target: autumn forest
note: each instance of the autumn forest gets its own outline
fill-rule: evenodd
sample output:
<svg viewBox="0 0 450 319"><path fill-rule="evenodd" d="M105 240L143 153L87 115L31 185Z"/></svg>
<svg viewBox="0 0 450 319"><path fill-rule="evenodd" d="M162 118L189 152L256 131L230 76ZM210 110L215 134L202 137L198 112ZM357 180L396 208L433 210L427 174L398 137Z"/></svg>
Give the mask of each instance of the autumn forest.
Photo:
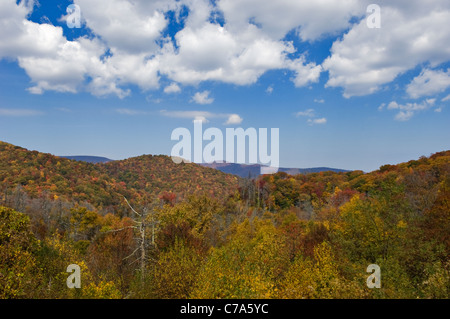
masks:
<svg viewBox="0 0 450 319"><path fill-rule="evenodd" d="M243 178L191 163L174 164L170 157L146 155L125 160L94 164L66 159L0 142L0 298L52 299L69 298L136 298L153 299L216 298L275 299L330 298L424 298L450 298L450 150L395 165L384 165L375 171L327 172L291 175L282 172L251 178ZM77 264L81 271L81 288L71 289L67 287L67 266ZM381 287L372 289L367 286L367 266L377 264L381 271Z"/></svg>

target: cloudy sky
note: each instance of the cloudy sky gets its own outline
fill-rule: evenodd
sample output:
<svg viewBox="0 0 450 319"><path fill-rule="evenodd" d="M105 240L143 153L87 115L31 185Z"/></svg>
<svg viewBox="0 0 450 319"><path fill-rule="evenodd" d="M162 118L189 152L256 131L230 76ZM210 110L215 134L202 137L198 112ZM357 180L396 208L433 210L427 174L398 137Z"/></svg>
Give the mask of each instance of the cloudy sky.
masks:
<svg viewBox="0 0 450 319"><path fill-rule="evenodd" d="M113 0L31 1L0 0L0 140L32 149L59 155L95 155L118 159L145 154L169 154L175 142L170 140L171 132L178 127L193 129L193 119L202 119L205 127L280 128L280 165L286 167L311 167L324 166L371 171L386 163L394 164L450 148L450 1L446 0L369 0L278 0ZM76 22L67 10L72 3L81 10L80 27L69 28ZM370 4L377 4L381 10L380 28L370 28L374 22Z"/></svg>

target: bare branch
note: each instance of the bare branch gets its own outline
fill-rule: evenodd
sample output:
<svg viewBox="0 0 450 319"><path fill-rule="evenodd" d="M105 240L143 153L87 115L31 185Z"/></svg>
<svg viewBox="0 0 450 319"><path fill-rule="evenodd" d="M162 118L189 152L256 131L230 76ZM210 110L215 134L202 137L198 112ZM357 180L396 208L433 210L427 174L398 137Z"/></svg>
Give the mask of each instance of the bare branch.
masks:
<svg viewBox="0 0 450 319"><path fill-rule="evenodd" d="M127 259L135 254L136 252L139 248L140 247L137 248L128 256L124 258L123 259L123 260Z"/></svg>
<svg viewBox="0 0 450 319"><path fill-rule="evenodd" d="M135 260L128 265L131 265L140 260L142 258L139 258Z"/></svg>
<svg viewBox="0 0 450 319"><path fill-rule="evenodd" d="M126 198L125 196L124 198L125 200L128 205L133 212L138 215L141 216L141 214L140 214L136 211L134 209L130 204Z"/></svg>

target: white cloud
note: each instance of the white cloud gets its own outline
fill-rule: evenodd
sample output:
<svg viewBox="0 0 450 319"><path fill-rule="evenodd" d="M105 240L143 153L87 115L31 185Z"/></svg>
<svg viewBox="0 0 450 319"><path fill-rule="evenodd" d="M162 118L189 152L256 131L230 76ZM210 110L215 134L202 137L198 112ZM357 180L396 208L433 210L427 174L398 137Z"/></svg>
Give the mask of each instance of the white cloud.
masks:
<svg viewBox="0 0 450 319"><path fill-rule="evenodd" d="M205 21L202 26L195 29L188 26L175 35L177 49L172 42L166 42L161 51L162 53L158 58L160 63L161 73L180 83L195 85L203 81L217 81L241 85L248 85L256 83L260 76L269 70L280 69L288 69L294 71L296 75L293 80L297 86L302 86L318 80L321 68L314 63L306 63L304 57L293 61L287 58L288 54L296 52L291 42L270 39L259 29L253 25L249 24L244 28L233 33L229 26L222 27Z"/></svg>
<svg viewBox="0 0 450 319"><path fill-rule="evenodd" d="M344 30L350 25L349 21L352 16L359 16L367 9L357 0L337 0L299 1L281 0L277 1L269 0L221 0L218 4L220 9L224 12L225 17L230 24L238 30L247 25L250 20L260 27L263 32L273 39L282 39L290 30L296 30L299 36L303 40L315 40L326 34L334 34L338 31Z"/></svg>
<svg viewBox="0 0 450 319"><path fill-rule="evenodd" d="M43 113L39 111L28 109L12 109L0 108L0 116L20 117L34 116L38 115L42 115Z"/></svg>
<svg viewBox="0 0 450 319"><path fill-rule="evenodd" d="M181 92L181 88L175 83L171 83L170 85L165 87L164 90L165 93L168 94L177 93Z"/></svg>
<svg viewBox="0 0 450 319"><path fill-rule="evenodd" d="M14 0L5 0L0 3L0 57L9 57L17 60L20 66L25 69L35 86L29 87L29 92L35 94L41 94L47 90L76 93L81 89L89 91L95 95L115 94L121 98L129 95L130 91L119 86L131 83L137 85L144 90L158 88L159 83L158 70L156 61L149 59L146 53L127 52L130 48L119 50L114 47L107 47L103 41L109 36L102 34L102 39L81 37L69 42L63 35L62 28L46 24L39 24L26 20L32 9L32 5L25 5L23 1L17 5ZM100 3L100 7L93 7L86 3L81 3L82 13L89 15L93 9L103 11L106 7ZM110 49L112 54L102 58L108 48ZM115 1L119 9L123 1ZM134 34L139 32L123 27ZM127 19L122 13L121 18ZM91 81L85 81L88 77Z"/></svg>
<svg viewBox="0 0 450 319"><path fill-rule="evenodd" d="M395 118L398 121L408 121L418 112L425 111L435 106L436 99L427 99L420 103L413 103L399 104L395 101L390 102L387 106L387 110L397 110L398 112Z"/></svg>
<svg viewBox="0 0 450 319"><path fill-rule="evenodd" d="M254 1L238 2L221 0L216 7L208 0L159 0L155 1L133 0L75 0L74 3L80 6L85 27L90 29L95 37L75 39L69 42L63 34L61 27L31 22L27 19L32 11L32 1L23 1L17 5L15 0L3 0L0 5L0 58L8 57L18 60L20 66L25 69L33 84L29 91L34 94L41 94L48 90L76 93L81 90L86 90L97 96L114 94L121 98L128 96L131 91L125 87L131 83L146 91L159 88L160 73L181 84L195 84L210 80L241 85L254 84L267 70L284 69L295 71L293 81L297 87L317 82L321 71L321 66L307 61L304 55L294 61L287 56L296 51L291 43L283 40L285 33L298 27L299 35L305 39L311 39L315 36L345 28L351 15L347 9L356 8L356 0L339 1L333 0L330 6L323 10L319 5L294 4L287 2L279 3L275 12L273 3L268 1L254 12ZM188 7L189 13L184 26L175 36L174 41L162 36L169 22L164 15L171 9L177 18L183 6ZM223 27L210 21L211 15L221 9L226 22ZM311 15L333 17L324 28ZM254 17L258 26L245 17ZM284 23L273 23L274 19ZM169 86L169 92L176 87Z"/></svg>
<svg viewBox="0 0 450 319"><path fill-rule="evenodd" d="M314 102L317 103L321 104L325 103L325 100L323 99L314 99Z"/></svg>
<svg viewBox="0 0 450 319"><path fill-rule="evenodd" d="M220 118L225 118L227 119L224 125L233 125L240 124L243 120L238 114L234 114L216 113L205 111L174 111L160 110L160 114L167 117L178 118L197 120L201 120L204 124L210 121L207 119Z"/></svg>
<svg viewBox="0 0 450 319"><path fill-rule="evenodd" d="M301 116L304 117L314 117L315 115L315 110L313 109L308 109L304 111L301 111L297 113L296 114L297 117Z"/></svg>
<svg viewBox="0 0 450 319"><path fill-rule="evenodd" d="M15 0L2 0L0 3L0 58L5 57L15 58L18 56L44 56L57 50L58 46L62 44L62 28L52 26L48 24L37 24L30 21L26 20L33 10L34 1L22 1L17 4Z"/></svg>
<svg viewBox="0 0 450 319"><path fill-rule="evenodd" d="M310 125L321 124L325 124L327 123L327 119L323 117L324 118L316 118L316 113L314 109L306 109L308 110L297 112L296 115L298 117L306 117L308 118L307 123Z"/></svg>
<svg viewBox="0 0 450 319"><path fill-rule="evenodd" d="M214 98L209 97L210 92L208 91L204 91L202 92L198 92L192 97L192 101L193 101L198 104L210 104L214 102Z"/></svg>
<svg viewBox="0 0 450 319"><path fill-rule="evenodd" d="M19 64L26 72L34 84L29 90L32 94L41 94L46 90L53 90L63 92L76 92L88 74L93 77L97 74L105 78L101 71L102 64L99 58L106 50L98 39L79 38L73 41L68 41L63 35L62 28L46 24L40 24L29 21L27 17L31 14L33 1L23 1L18 4L13 0L3 0L0 5L0 57L8 57L17 60ZM119 89L114 93L120 93Z"/></svg>
<svg viewBox="0 0 450 319"><path fill-rule="evenodd" d="M311 83L318 83L320 75L322 71L322 66L318 65L314 63L306 63L306 60L304 56L300 57L300 58L293 61L289 61L290 69L294 71L296 75L293 81L296 87L302 87L307 85Z"/></svg>
<svg viewBox="0 0 450 319"><path fill-rule="evenodd" d="M317 119L308 119L308 123L311 125L317 124L321 125L319 124L325 124L327 123L327 119L325 118L319 118Z"/></svg>
<svg viewBox="0 0 450 319"><path fill-rule="evenodd" d="M320 0L316 1L264 0L154 0L73 0L80 6L85 25L93 36L68 41L60 27L28 21L34 1L1 0L0 5L0 58L13 58L26 71L33 84L29 91L35 94L41 94L48 90L74 93L84 89L97 96L114 94L121 98L130 95L129 85L136 85L143 91L159 89L161 75L177 83L165 88L165 93L176 93L176 85L196 85L204 81L215 81L240 85L252 85L268 70L291 70L294 75L291 80L297 88L319 82L322 71L328 71L328 87L343 87L345 97L369 94L375 92L404 72L422 64L433 70L448 59L450 48L450 31L444 27L450 20L450 2L446 0L399 0L395 1L379 0L382 11L382 29L368 29L364 16L370 0ZM297 49L285 36L292 31L303 41L313 42L330 34L334 35L349 30L333 44L330 56L321 64L311 61L306 53ZM442 89L443 85L434 73L430 81L425 82L425 76L419 76L408 86L411 96L423 96ZM169 23L166 13L172 11L179 20L182 7L188 8L188 15L181 30L172 39L164 35ZM211 16L219 13L225 22L222 26L210 20Z"/></svg>
<svg viewBox="0 0 450 319"><path fill-rule="evenodd" d="M274 90L272 86L269 86L268 88L267 86L266 93L270 95L271 94L272 94Z"/></svg>
<svg viewBox="0 0 450 319"><path fill-rule="evenodd" d="M331 50L331 56L324 61L323 66L329 73L328 87L343 87L345 97L371 94L379 90L382 85L392 82L401 73L427 62L432 68L448 60L450 49L450 28L443 28L450 19L450 1L434 0L427 1L415 0L409 1L402 0L398 1L382 1L381 6L382 25L380 29L368 29L365 18L354 25L342 38L334 43Z"/></svg>
<svg viewBox="0 0 450 319"><path fill-rule="evenodd" d="M41 94L46 90L52 90L62 92L67 92L76 93L84 81L86 75L91 74L94 78L98 73L105 74L102 70L102 62L95 56L100 56L103 51L103 49L98 41L81 38L76 41L65 41L51 54L42 57L30 56L22 56L18 58L19 65L25 70L35 84L29 91L34 94ZM120 93L123 91L115 87L114 93ZM95 77L92 83L95 84Z"/></svg>
<svg viewBox="0 0 450 319"><path fill-rule="evenodd" d="M409 120L413 117L414 113L414 112L406 110L407 111L401 111L395 116L395 120L404 122Z"/></svg>
<svg viewBox="0 0 450 319"><path fill-rule="evenodd" d="M223 124L228 125L237 125L242 123L243 119L237 114L231 114L228 118L228 120Z"/></svg>
<svg viewBox="0 0 450 319"><path fill-rule="evenodd" d="M163 31L167 26L168 22L164 16L164 12L175 9L176 11L177 5L175 0L156 1L136 0L131 1L123 0L99 0L95 1L87 0L75 0L74 3L80 6L82 14L87 26L97 35L101 36L114 53L125 52L129 54L138 54L153 52L159 48L156 42L160 37Z"/></svg>
<svg viewBox="0 0 450 319"><path fill-rule="evenodd" d="M449 95L445 97L441 100L442 102L449 101L450 99L450 95Z"/></svg>
<svg viewBox="0 0 450 319"><path fill-rule="evenodd" d="M442 70L434 70L426 69L421 72L421 74L413 79L408 85L406 90L411 98L419 98L424 96L428 96L443 92L450 87L450 68L445 72Z"/></svg>

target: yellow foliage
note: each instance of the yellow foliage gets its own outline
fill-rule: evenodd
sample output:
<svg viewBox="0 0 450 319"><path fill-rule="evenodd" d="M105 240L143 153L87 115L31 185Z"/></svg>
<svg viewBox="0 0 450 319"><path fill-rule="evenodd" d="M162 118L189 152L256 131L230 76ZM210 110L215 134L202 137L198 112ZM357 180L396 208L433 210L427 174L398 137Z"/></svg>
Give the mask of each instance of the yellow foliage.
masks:
<svg viewBox="0 0 450 319"><path fill-rule="evenodd" d="M314 248L314 259L306 258L302 256L298 256L285 275L278 297L291 299L336 298L356 298L364 295L364 291L357 285L343 278L339 272L330 243L324 242Z"/></svg>

